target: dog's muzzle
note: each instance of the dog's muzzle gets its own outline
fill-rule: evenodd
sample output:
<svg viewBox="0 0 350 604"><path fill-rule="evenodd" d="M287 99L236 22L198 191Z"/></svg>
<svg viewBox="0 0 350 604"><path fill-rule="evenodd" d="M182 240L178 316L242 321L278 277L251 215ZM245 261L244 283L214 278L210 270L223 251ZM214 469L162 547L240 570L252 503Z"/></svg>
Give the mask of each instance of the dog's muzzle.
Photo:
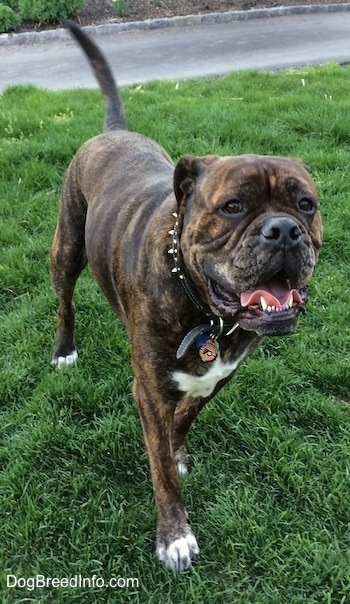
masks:
<svg viewBox="0 0 350 604"><path fill-rule="evenodd" d="M209 278L209 293L212 302L222 315L233 315L241 328L263 335L283 335L291 333L296 329L298 315L305 309L308 292L305 284L311 275L314 262L310 255L310 248L308 235L304 227L293 218L284 215L267 217L249 240L246 256L240 257L239 261L245 269L241 268L239 277L236 272L233 276L234 287L229 287L216 278L215 272L207 268L206 273Z"/></svg>

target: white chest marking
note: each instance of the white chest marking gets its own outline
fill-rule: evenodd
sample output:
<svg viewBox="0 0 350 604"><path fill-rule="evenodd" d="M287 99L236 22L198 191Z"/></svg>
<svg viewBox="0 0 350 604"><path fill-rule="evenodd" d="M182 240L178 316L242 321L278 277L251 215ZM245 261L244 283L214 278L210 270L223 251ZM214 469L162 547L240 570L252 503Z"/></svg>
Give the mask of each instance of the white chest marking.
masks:
<svg viewBox="0 0 350 604"><path fill-rule="evenodd" d="M216 360L212 362L207 373L201 376L194 376L181 371L175 371L173 374L173 379L177 384L179 390L185 393L189 397L206 397L211 395L215 388L218 382L228 377L241 364L249 350L246 350L234 361L230 363L223 363L219 354L216 359Z"/></svg>

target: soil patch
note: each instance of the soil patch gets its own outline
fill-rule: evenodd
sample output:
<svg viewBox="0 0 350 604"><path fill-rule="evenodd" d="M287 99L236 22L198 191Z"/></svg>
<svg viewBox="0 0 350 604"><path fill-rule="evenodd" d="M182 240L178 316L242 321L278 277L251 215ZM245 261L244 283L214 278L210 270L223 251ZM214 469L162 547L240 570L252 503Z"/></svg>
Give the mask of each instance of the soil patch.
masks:
<svg viewBox="0 0 350 604"><path fill-rule="evenodd" d="M282 6L297 6L319 4L329 4L328 0L208 0L115 0L85 0L83 8L71 17L83 26L126 21L134 21L150 19L216 12L225 12L229 11L268 8ZM59 22L47 24L24 23L15 31L41 30L59 26ZM125 6L125 15L116 15L116 6L119 2L120 7ZM349 0L333 0L333 4L346 4Z"/></svg>

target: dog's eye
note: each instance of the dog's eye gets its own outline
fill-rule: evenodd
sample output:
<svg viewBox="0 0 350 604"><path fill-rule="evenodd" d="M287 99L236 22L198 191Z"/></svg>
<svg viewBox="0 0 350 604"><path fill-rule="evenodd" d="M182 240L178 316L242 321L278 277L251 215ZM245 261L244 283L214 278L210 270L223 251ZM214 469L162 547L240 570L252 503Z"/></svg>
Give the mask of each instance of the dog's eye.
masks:
<svg viewBox="0 0 350 604"><path fill-rule="evenodd" d="M312 199L305 197L304 197L299 200L298 205L300 210L305 213L310 214L311 214L315 213L316 209L315 203Z"/></svg>
<svg viewBox="0 0 350 604"><path fill-rule="evenodd" d="M226 201L223 206L221 206L220 210L222 214L229 215L236 215L242 213L244 210L242 203L239 200L235 199L231 199L227 201Z"/></svg>

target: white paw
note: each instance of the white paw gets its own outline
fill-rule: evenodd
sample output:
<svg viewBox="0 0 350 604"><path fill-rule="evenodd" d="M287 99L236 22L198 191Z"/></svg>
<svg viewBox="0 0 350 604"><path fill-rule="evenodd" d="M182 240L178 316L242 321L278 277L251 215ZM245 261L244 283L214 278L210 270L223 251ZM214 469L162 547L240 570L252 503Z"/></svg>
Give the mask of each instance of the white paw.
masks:
<svg viewBox="0 0 350 604"><path fill-rule="evenodd" d="M177 462L177 471L180 476L185 476L189 474L189 471L188 466L185 462L181 461Z"/></svg>
<svg viewBox="0 0 350 604"><path fill-rule="evenodd" d="M61 356L53 358L51 364L55 366L59 369L63 367L68 367L73 365L77 362L78 356L77 350L73 350L72 353L66 356Z"/></svg>
<svg viewBox="0 0 350 604"><path fill-rule="evenodd" d="M163 546L159 546L157 549L157 555L159 560L165 567L175 571L181 572L187 570L191 565L192 561L196 560L199 554L199 548L196 539L190 531L185 537L182 537L175 540L167 547Z"/></svg>

